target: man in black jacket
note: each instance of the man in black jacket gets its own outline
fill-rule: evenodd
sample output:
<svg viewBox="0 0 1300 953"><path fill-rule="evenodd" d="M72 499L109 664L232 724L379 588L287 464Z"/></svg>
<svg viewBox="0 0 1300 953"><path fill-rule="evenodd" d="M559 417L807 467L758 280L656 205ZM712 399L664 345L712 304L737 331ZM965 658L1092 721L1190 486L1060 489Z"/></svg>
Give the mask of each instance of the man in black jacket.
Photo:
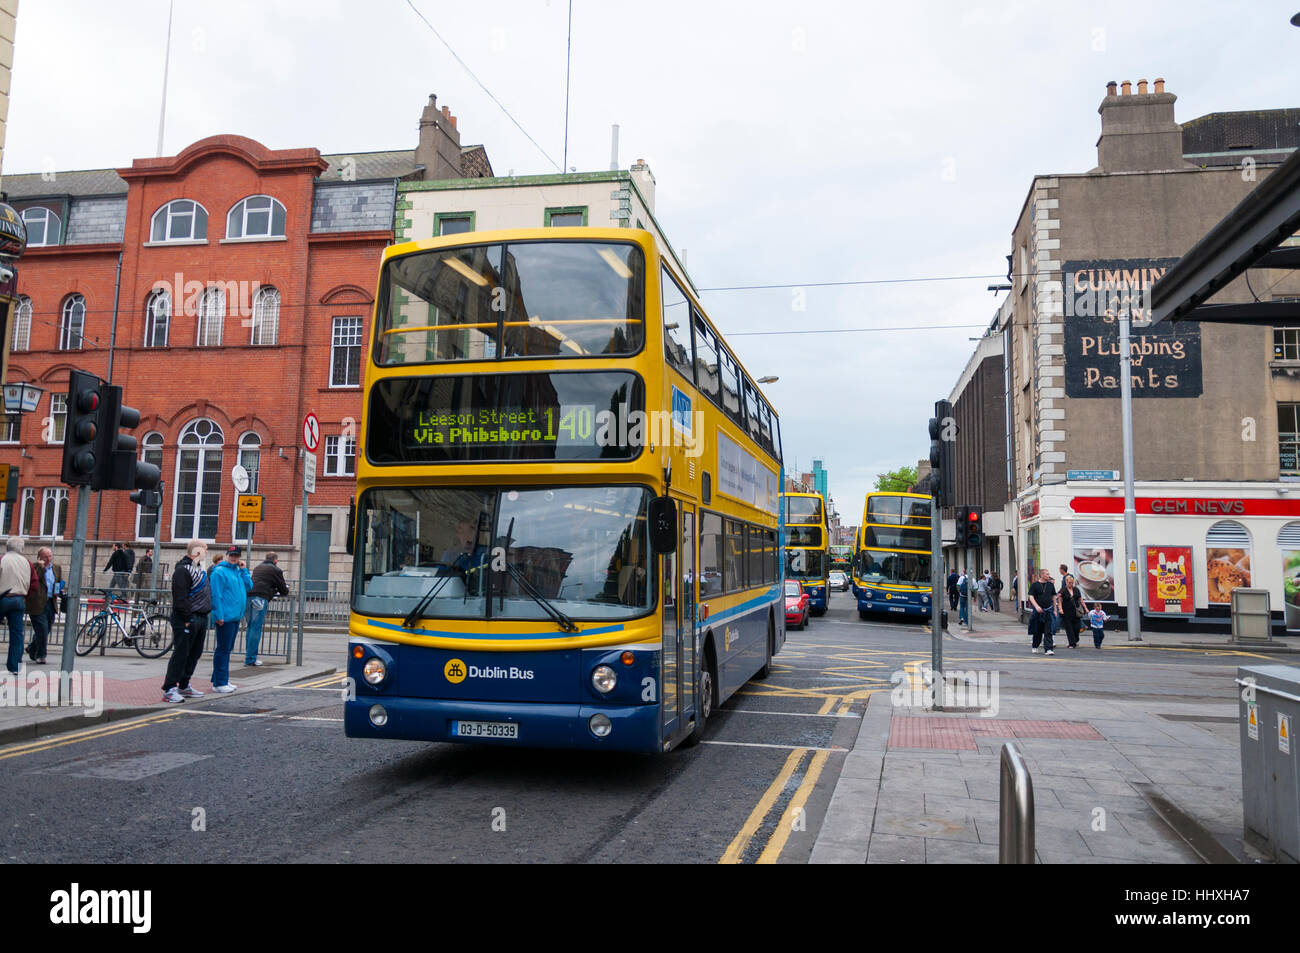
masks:
<svg viewBox="0 0 1300 953"><path fill-rule="evenodd" d="M263 562L252 570L252 588L249 606L249 619L246 636L245 666L261 666L262 662L257 657L265 617L269 602L278 595L283 596L288 594L288 588L282 571L278 566L278 555L268 551Z"/></svg>
<svg viewBox="0 0 1300 953"><path fill-rule="evenodd" d="M128 584L129 575L133 561L133 556L129 556L123 544L119 542L114 545L114 549L104 569L112 573L109 590L117 590L124 595Z"/></svg>
<svg viewBox="0 0 1300 953"><path fill-rule="evenodd" d="M172 593L173 605L171 619L174 635L174 645L168 665L163 688L164 701L176 703L182 702L184 697L199 697L204 693L191 687L190 680L202 654L208 619L212 606L211 589L204 564L208 545L193 539L187 546L187 555L178 562L172 575Z"/></svg>

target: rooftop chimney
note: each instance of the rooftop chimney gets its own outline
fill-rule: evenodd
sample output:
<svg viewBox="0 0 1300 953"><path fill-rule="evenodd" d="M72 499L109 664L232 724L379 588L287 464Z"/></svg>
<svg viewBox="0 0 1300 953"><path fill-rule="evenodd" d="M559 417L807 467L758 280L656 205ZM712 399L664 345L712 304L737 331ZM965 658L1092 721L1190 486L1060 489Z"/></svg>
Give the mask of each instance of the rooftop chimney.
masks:
<svg viewBox="0 0 1300 953"><path fill-rule="evenodd" d="M415 154L415 165L425 167L421 177L427 180L457 178L462 178L460 141L455 119L446 105L438 109L436 95L431 94L419 120L419 137Z"/></svg>
<svg viewBox="0 0 1300 953"><path fill-rule="evenodd" d="M644 158L638 158L629 170L647 206L648 211L653 215L655 202L655 187L656 181Z"/></svg>
<svg viewBox="0 0 1300 953"><path fill-rule="evenodd" d="M1138 80L1138 94L1131 93L1132 81L1122 81L1120 95L1116 95L1114 81L1107 84L1107 94L1099 108L1101 119L1101 134L1097 144L1099 165L1095 171L1104 173L1158 171L1186 168L1187 164L1182 157L1182 132L1174 117L1175 94L1164 92L1164 79L1156 79L1154 93L1147 93L1147 80Z"/></svg>

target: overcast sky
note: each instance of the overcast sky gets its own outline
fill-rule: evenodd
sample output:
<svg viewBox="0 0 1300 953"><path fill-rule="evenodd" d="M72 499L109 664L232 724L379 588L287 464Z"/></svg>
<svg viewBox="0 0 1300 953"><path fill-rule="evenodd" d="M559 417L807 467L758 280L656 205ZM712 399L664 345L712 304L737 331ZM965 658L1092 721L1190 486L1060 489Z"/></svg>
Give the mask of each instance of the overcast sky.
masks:
<svg viewBox="0 0 1300 953"><path fill-rule="evenodd" d="M928 450L925 425L935 399L946 396L1001 299L985 290L989 278L818 289L823 282L1005 274L1012 227L1035 173L1084 172L1096 165L1097 111L1108 80L1166 78L1180 123L1209 112L1299 106L1300 30L1287 23L1300 1L1100 3L740 3L708 1L644 3L574 0L568 165L584 171L608 168L611 123L621 124L620 166L644 157L657 177L656 215L700 288L762 284L798 285L775 290L707 292L703 303L753 375L780 375L766 390L780 414L788 469L822 458L845 523L856 523L875 474L918 460ZM563 160L567 0L496 0L489 4L414 0L414 4L538 145L526 137L404 1L176 0L164 154L218 132L243 134L274 148L315 147L326 153L414 148L419 114L430 92L457 115L463 143L483 143L498 175L554 172ZM168 0L20 0L5 159L6 173L124 166L156 152ZM947 329L818 333L818 329L935 326ZM737 337L739 332L792 329L799 334Z"/></svg>

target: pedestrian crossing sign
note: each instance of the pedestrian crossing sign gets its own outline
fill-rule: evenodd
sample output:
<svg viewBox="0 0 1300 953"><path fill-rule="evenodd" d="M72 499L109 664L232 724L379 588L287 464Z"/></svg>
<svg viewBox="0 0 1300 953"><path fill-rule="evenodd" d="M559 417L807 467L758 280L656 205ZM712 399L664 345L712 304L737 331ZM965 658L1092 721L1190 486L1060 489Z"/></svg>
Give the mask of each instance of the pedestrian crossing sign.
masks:
<svg viewBox="0 0 1300 953"><path fill-rule="evenodd" d="M1257 713L1257 704L1247 702L1248 712L1248 738L1252 740L1258 740L1259 732Z"/></svg>
<svg viewBox="0 0 1300 953"><path fill-rule="evenodd" d="M1285 754L1290 754L1290 720L1289 716L1278 712L1278 747L1281 752Z"/></svg>

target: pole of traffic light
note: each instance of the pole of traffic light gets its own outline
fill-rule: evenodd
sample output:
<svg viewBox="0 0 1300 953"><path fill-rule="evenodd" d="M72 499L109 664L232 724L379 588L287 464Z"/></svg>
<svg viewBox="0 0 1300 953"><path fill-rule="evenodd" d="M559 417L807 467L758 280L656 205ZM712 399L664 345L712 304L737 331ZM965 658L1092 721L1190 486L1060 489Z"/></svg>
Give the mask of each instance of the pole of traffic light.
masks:
<svg viewBox="0 0 1300 953"><path fill-rule="evenodd" d="M160 480L157 489L157 495L158 505L155 509L154 557L152 561L150 587L152 598L157 599L157 588L159 563L162 557L160 545L161 504L164 482Z"/></svg>
<svg viewBox="0 0 1300 953"><path fill-rule="evenodd" d="M80 606L81 584L89 508L90 488L84 485L77 487L77 500L73 544L66 593L65 627L60 665L59 690L58 704L62 705L70 702L69 681L74 666L76 638Z"/></svg>

